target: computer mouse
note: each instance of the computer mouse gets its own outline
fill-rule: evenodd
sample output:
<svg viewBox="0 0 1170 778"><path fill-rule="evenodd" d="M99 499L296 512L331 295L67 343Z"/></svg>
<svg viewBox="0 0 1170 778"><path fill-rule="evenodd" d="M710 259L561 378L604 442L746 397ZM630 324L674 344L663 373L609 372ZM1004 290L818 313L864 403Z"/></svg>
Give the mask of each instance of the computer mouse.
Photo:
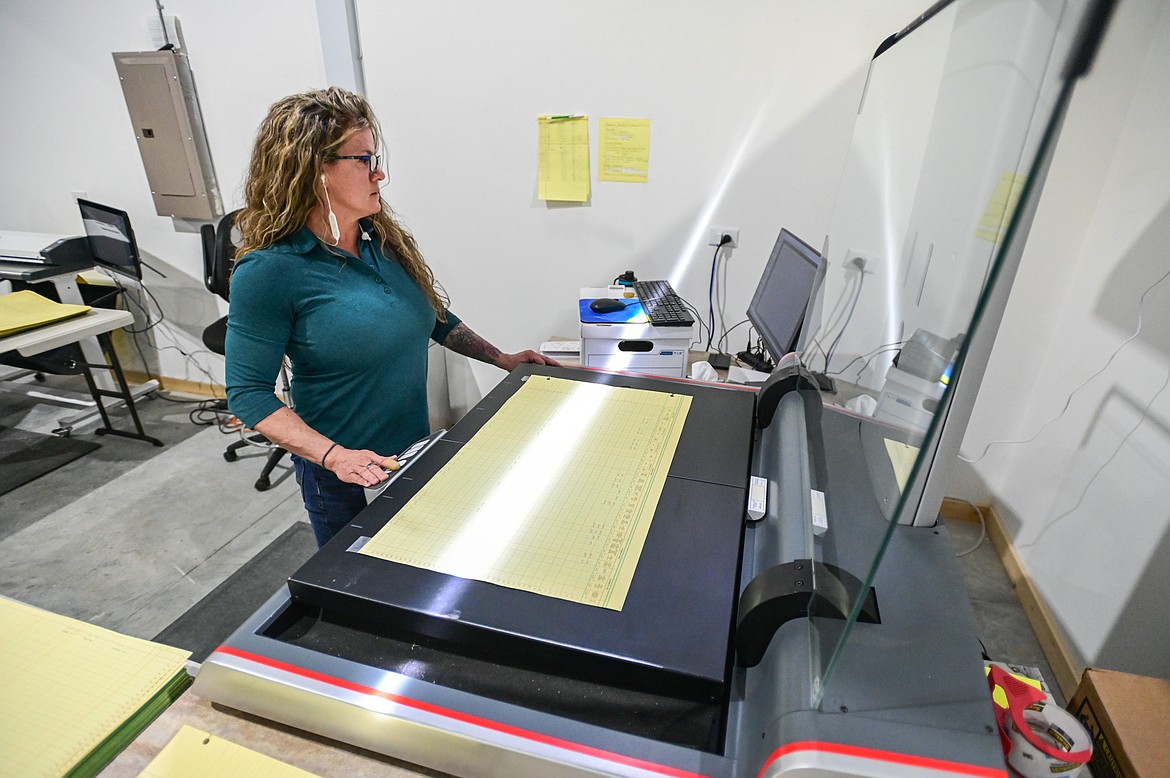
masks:
<svg viewBox="0 0 1170 778"><path fill-rule="evenodd" d="M621 310L627 307L627 303L613 298L600 298L593 300L590 304L590 309L595 312L600 313L609 313Z"/></svg>

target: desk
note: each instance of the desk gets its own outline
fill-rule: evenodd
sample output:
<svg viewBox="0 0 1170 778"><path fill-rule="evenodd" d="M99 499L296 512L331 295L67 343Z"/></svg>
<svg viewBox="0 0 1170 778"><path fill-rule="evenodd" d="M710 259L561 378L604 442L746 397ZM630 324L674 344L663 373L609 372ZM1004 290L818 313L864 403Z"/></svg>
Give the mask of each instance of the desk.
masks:
<svg viewBox="0 0 1170 778"><path fill-rule="evenodd" d="M56 235L0 230L0 281L17 281L26 284L50 283L54 288L60 302L70 304L85 304L78 285L78 275L94 266L83 238L66 238ZM61 428L67 430L100 412L95 401L82 395L55 391L53 396L37 395L57 402L86 407L84 411L58 420ZM93 333L74 338L87 362L94 365L104 364L105 359L102 346ZM119 389L111 377L100 371L93 379L102 392L113 393ZM137 397L159 388L157 381L149 381L134 388L130 395ZM15 261L4 257L35 257L39 252L42 258L52 260L41 263ZM126 326L121 323L112 328Z"/></svg>
<svg viewBox="0 0 1170 778"><path fill-rule="evenodd" d="M23 331L0 339L0 352L16 351L27 358L53 349L126 326L133 322L133 316L129 311L106 309L92 309L86 314L49 325Z"/></svg>
<svg viewBox="0 0 1170 778"><path fill-rule="evenodd" d="M85 315L0 338L0 353L15 352L25 357L32 357L67 344L93 342L101 359L94 361L83 347L84 372L96 412L101 415L104 425L96 434L111 434L143 440L162 447L162 442L145 434L133 402L134 398L127 384L109 336L110 332L133 323L133 316L129 311L112 309L91 309ZM126 404L135 425L135 433L112 428L103 397L115 398ZM94 368L111 371L117 389L106 388L97 383L92 372ZM20 392L52 400L58 398L45 394L29 392L26 385L0 381L0 389ZM62 429L67 435L78 418L59 419ZM158 385L152 381L136 389L149 391ZM85 417L92 415L92 410L79 415Z"/></svg>
<svg viewBox="0 0 1170 778"><path fill-rule="evenodd" d="M76 279L77 274L92 267L92 262L77 264L39 264L0 260L0 280L17 281L29 284L50 283L56 291L60 302L68 304L84 304ZM102 355L99 345L92 337L87 337L79 343L87 361L94 363L101 361ZM19 233L8 232L2 233L4 237L20 237L37 235L33 233ZM98 384L111 389L113 385L103 378Z"/></svg>

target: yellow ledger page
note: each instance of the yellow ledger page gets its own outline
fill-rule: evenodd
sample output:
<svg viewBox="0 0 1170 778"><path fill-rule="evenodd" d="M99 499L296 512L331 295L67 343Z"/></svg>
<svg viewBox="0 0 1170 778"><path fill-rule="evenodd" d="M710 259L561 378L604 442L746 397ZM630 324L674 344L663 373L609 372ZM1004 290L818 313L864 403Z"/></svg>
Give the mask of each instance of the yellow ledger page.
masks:
<svg viewBox="0 0 1170 778"><path fill-rule="evenodd" d="M210 776L238 776L242 778L314 778L314 774L291 766L278 760L184 724L180 730L139 776L139 778L206 778Z"/></svg>
<svg viewBox="0 0 1170 778"><path fill-rule="evenodd" d="M688 396L532 375L480 431L362 548L360 553L439 572L621 611L692 400Z"/></svg>

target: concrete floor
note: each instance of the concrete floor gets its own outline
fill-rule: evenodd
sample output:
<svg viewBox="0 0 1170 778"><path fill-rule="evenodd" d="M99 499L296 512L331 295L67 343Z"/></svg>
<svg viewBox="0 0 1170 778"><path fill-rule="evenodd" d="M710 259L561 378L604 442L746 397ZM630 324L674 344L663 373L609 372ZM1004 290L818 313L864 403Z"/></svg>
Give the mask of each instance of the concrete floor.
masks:
<svg viewBox="0 0 1170 778"><path fill-rule="evenodd" d="M947 520L946 525L957 553L962 554L958 558L974 613L977 633L987 656L994 660L1038 669L1047 683L1049 692L1062 707L1067 702L1020 603L1013 586L990 540L985 538L980 542L980 524L963 520ZM971 553L963 553L977 544Z"/></svg>
<svg viewBox="0 0 1170 778"><path fill-rule="evenodd" d="M237 437L223 435L215 427L195 426L188 415L198 405L154 397L137 402L147 432L166 443L161 449L143 441L94 434L96 423L73 429L73 438L101 443L98 449L0 497L0 594L52 611L138 637L152 638L305 514L288 459L274 475L274 486L262 494L251 487L262 466L264 451L247 449L235 463L225 462L221 452ZM0 395L0 426L49 432L63 413L60 407L6 392ZM73 387L72 380L52 375L47 383ZM128 417L114 425L129 428Z"/></svg>
<svg viewBox="0 0 1170 778"><path fill-rule="evenodd" d="M291 525L306 519L288 460L275 472L271 490L257 493L252 486L262 465L264 451L247 452L235 463L224 462L222 451L236 437L193 424L188 415L197 405L155 397L138 401L148 433L166 442L162 449L140 441L94 435L94 425L74 430L76 438L99 441L103 447L0 497L0 594L137 637L152 638ZM985 652L992 659L1039 668L1053 688L1055 680L991 543L985 540L972 553L959 557ZM61 409L16 394L0 393L0 425L48 433ZM955 520L947 523L957 550L969 549L979 538L979 525ZM50 377L51 382L69 382L74 379Z"/></svg>

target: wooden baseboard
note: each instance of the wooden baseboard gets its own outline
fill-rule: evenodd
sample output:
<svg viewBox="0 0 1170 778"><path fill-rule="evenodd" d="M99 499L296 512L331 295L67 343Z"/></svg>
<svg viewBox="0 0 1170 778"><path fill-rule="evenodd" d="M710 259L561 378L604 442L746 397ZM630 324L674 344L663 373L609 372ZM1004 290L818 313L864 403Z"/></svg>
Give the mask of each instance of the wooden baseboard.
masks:
<svg viewBox="0 0 1170 778"><path fill-rule="evenodd" d="M977 510L970 502L945 497L939 514L945 519L978 522L980 510L983 515L988 538L996 550L1031 626L1055 676L1055 680L1067 700L1071 698L1080 681L1080 669L1055 625L1056 621L1027 572L1004 527L1004 522L994 506L979 505Z"/></svg>
<svg viewBox="0 0 1170 778"><path fill-rule="evenodd" d="M980 511L986 517L991 509L989 505L974 504L964 500L953 498L944 498L940 511L940 516L945 519L966 521L976 523L980 521Z"/></svg>
<svg viewBox="0 0 1170 778"><path fill-rule="evenodd" d="M206 382L197 382L184 379L164 377L153 377L159 383L160 390L176 392L211 399L226 399L226 392L224 387ZM144 373L133 371L125 371L126 378L131 385L144 383L152 377Z"/></svg>

